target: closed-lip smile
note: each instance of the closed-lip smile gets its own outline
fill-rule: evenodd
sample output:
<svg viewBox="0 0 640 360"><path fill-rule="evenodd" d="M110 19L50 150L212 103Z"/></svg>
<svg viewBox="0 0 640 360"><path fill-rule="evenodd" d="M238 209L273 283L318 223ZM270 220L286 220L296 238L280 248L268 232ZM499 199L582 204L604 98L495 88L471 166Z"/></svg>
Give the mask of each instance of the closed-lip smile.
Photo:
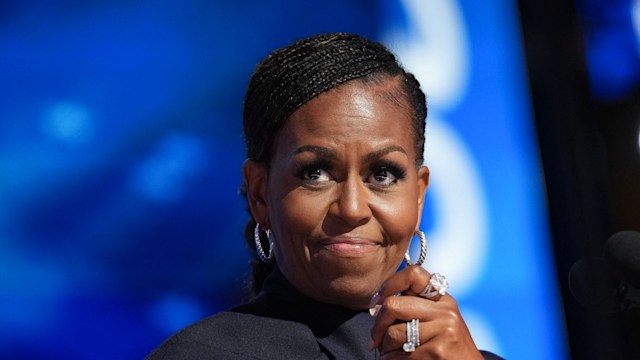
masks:
<svg viewBox="0 0 640 360"><path fill-rule="evenodd" d="M377 250L380 245L379 242L363 238L353 237L346 237L343 236L339 237L333 237L322 240L318 242L321 251L324 250L328 251L335 255L343 257L363 257Z"/></svg>

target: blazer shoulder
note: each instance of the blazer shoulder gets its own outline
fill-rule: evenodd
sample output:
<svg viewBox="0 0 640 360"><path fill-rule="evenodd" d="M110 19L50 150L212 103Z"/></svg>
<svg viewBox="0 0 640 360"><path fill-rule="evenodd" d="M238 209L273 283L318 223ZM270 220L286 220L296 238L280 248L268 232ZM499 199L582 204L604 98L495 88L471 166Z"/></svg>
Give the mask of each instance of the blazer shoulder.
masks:
<svg viewBox="0 0 640 360"><path fill-rule="evenodd" d="M226 311L202 320L189 326L173 335L166 340L147 357L148 360L173 360L206 358L235 359L239 360L260 359L309 358L309 354L321 354L317 340L309 328L300 323L238 312Z"/></svg>

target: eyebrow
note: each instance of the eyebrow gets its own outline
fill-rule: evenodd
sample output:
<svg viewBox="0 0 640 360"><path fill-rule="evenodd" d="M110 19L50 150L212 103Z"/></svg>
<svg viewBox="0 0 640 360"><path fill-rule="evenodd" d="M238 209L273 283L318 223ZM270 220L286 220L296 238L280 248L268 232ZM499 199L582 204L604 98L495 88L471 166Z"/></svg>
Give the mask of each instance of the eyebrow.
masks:
<svg viewBox="0 0 640 360"><path fill-rule="evenodd" d="M301 153L306 152L310 152L325 158L333 159L337 159L337 154L335 151L328 148L314 145L303 145L295 150L293 153L294 156ZM395 152L400 152L407 156L409 156L402 146L393 145L382 149L374 151L365 155L363 159L366 163L382 157L390 153Z"/></svg>
<svg viewBox="0 0 640 360"><path fill-rule="evenodd" d="M363 157L365 162L369 162L380 158L390 153L395 152L400 152L404 154L404 155L408 157L408 155L406 151L405 151L403 147L395 145L393 145L367 154Z"/></svg>
<svg viewBox="0 0 640 360"><path fill-rule="evenodd" d="M295 150L292 155L295 155L306 152L311 152L317 155L328 158L333 159L337 158L337 153L329 148L313 145L303 145Z"/></svg>

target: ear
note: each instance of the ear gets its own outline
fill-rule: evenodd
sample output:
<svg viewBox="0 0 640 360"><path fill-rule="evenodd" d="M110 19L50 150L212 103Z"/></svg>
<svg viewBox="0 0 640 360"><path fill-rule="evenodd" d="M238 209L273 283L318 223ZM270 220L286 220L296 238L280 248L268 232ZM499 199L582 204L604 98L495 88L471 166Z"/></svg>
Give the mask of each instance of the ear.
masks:
<svg viewBox="0 0 640 360"><path fill-rule="evenodd" d="M265 165L254 160L246 159L243 164L243 170L244 184L246 188L246 193L249 210L255 221L266 228L269 227L268 213L266 197L267 189L267 169Z"/></svg>
<svg viewBox="0 0 640 360"><path fill-rule="evenodd" d="M418 188L418 216L416 225L415 229L419 229L420 224L423 210L424 206L425 195L429 184L430 172L428 166L421 166L418 170L417 182Z"/></svg>

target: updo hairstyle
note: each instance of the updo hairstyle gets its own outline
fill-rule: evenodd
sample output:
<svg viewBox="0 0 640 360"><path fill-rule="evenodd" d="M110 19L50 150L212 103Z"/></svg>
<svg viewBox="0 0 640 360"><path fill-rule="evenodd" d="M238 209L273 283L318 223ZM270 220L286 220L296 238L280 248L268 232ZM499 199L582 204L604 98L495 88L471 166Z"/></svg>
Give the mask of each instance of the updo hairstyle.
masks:
<svg viewBox="0 0 640 360"><path fill-rule="evenodd" d="M258 64L252 75L244 98L243 121L247 158L262 163L268 168L271 160L273 143L279 131L291 115L300 107L320 94L350 81L357 80L367 83L380 84L391 78L397 78L399 82L399 95L410 105L415 137L416 167L423 163L424 135L427 111L425 96L418 82L412 74L405 71L391 52L381 44L357 35L345 33L333 33L318 35L303 39L271 53ZM252 269L250 288L254 295L259 292L265 278L275 267L274 261L268 264L261 262L255 252L254 237L255 220L251 218L246 225L245 238L252 255L251 265ZM241 191L246 196L244 185ZM269 244L263 243L264 247L268 248Z"/></svg>

